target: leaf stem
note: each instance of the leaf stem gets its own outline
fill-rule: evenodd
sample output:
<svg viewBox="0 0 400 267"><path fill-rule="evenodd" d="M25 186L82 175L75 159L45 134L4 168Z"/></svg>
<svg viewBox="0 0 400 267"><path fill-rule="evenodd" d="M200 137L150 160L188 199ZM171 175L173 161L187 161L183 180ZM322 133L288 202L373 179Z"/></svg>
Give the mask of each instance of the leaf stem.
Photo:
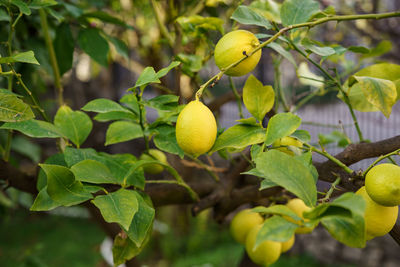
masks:
<svg viewBox="0 0 400 267"><path fill-rule="evenodd" d="M234 93L236 100L239 112L239 116L242 120L244 118L242 110L242 104L241 97L238 92L231 76L229 76L229 83L233 93Z"/></svg>
<svg viewBox="0 0 400 267"><path fill-rule="evenodd" d="M319 201L323 203L323 202L327 202L330 198L332 194L336 188L336 186L340 183L341 179L341 177L337 177L337 179L332 183L330 188L325 195L325 197L319 200Z"/></svg>
<svg viewBox="0 0 400 267"><path fill-rule="evenodd" d="M336 16L332 16L318 19L314 21L302 23L298 24L290 25L281 29L275 34L244 56L239 60L235 62L223 69L217 74L215 75L202 85L200 87L196 93L196 98L197 100L201 97L204 90L215 80L219 80L223 75L226 71L236 66L259 50L266 46L288 31L298 28L306 27L311 28L317 25L330 21L341 21L361 19L374 19L376 20L385 18L396 17L400 17L400 11L395 11L397 12L392 12L377 14L348 15Z"/></svg>
<svg viewBox="0 0 400 267"><path fill-rule="evenodd" d="M39 13L44 36L47 48L50 58L50 62L53 70L54 82L56 87L58 91L58 103L60 107L64 104L63 95L63 87L61 81L60 73L57 60L56 54L54 48L53 43L50 36L46 13L44 9L39 9Z"/></svg>
<svg viewBox="0 0 400 267"><path fill-rule="evenodd" d="M145 143L146 153L148 153L149 149L149 141L147 136L145 133L145 117L144 113L145 111L144 107L142 103L142 94L139 94L136 90L136 96L138 100L139 110L139 123L141 127Z"/></svg>
<svg viewBox="0 0 400 267"><path fill-rule="evenodd" d="M386 158L390 158L390 156L395 155L400 155L400 149L398 149L392 152L381 156L376 160L363 172L362 176L365 177L365 176L370 170L372 168L378 163L384 159Z"/></svg>

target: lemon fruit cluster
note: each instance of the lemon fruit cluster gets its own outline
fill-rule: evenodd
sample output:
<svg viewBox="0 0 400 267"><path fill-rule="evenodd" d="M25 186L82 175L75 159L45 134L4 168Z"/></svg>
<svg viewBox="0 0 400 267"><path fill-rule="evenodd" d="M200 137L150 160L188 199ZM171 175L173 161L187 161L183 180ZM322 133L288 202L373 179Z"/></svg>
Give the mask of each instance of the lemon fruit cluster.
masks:
<svg viewBox="0 0 400 267"><path fill-rule="evenodd" d="M396 222L398 215L398 206L392 206L390 207L381 205L374 201L368 194L365 186L363 186L355 193L363 197L365 201L366 206L364 218L365 222L366 234L366 239L369 240L376 237L385 235L392 229Z"/></svg>
<svg viewBox="0 0 400 267"><path fill-rule="evenodd" d="M149 149L148 154L145 154L145 153L140 156L140 160L157 160L164 164L168 164L167 158L165 154L161 151L156 149ZM160 164L148 164L143 166L144 173L145 172L149 174L156 174L160 173L164 170L164 166Z"/></svg>
<svg viewBox="0 0 400 267"><path fill-rule="evenodd" d="M196 156L200 155L209 151L214 144L217 134L217 126L215 118L210 109L197 99L187 104L185 107L180 113L177 119L176 128L176 136L177 142L183 151L191 155Z"/></svg>
<svg viewBox="0 0 400 267"><path fill-rule="evenodd" d="M283 152L289 155L294 155L294 152L287 147L290 146L301 148L303 145L303 143L295 138L287 136L274 141L272 145L273 147L277 147L278 150Z"/></svg>
<svg viewBox="0 0 400 267"><path fill-rule="evenodd" d="M260 44L256 36L252 33L248 31L244 30L236 30L226 34L217 42L214 53L215 62L218 67L222 70L226 68L232 64L238 61L255 49ZM261 57L261 49L260 49L237 65L237 66L231 68L224 73L231 76L240 76L244 75L248 73L254 69L258 63Z"/></svg>
<svg viewBox="0 0 400 267"><path fill-rule="evenodd" d="M233 237L237 242L245 246L246 251L250 259L255 263L263 266L267 266L277 261L281 254L289 250L293 245L295 241L295 237L294 234L287 242L279 242L267 240L256 246L255 246L258 233L262 227L264 219L260 214L249 209L245 209L237 213L232 220L230 226L230 230Z"/></svg>
<svg viewBox="0 0 400 267"><path fill-rule="evenodd" d="M311 210L311 208L305 205L304 201L298 198L294 198L294 199L289 200L286 206L290 208L293 212L305 222L306 222L310 221L308 219L304 219L303 214L305 212ZM312 232L313 230L316 226L310 227L300 226L302 227L297 228L295 232L297 234L306 234ZM287 217L287 221L288 220L299 225L303 224L302 223L301 221L296 221L289 217Z"/></svg>
<svg viewBox="0 0 400 267"><path fill-rule="evenodd" d="M365 180L365 187L368 194L371 199L377 203L384 206L396 206L400 205L400 167L393 164L385 163L374 166L366 175Z"/></svg>

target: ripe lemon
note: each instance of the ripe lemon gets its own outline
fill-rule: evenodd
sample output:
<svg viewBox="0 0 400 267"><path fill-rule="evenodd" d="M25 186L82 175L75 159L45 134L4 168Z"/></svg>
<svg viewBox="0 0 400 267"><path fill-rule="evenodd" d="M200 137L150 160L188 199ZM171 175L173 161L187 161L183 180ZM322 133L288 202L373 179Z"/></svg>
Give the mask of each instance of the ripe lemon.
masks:
<svg viewBox="0 0 400 267"><path fill-rule="evenodd" d="M255 48L260 44L256 36L252 33L248 31L244 30L236 30L226 34L220 39L216 45L214 53L215 63L221 70L236 62L241 59L245 55L247 55ZM261 49L243 61L241 63L225 72L225 74L232 76L240 76L244 75L248 73L254 69L258 63L261 57Z"/></svg>
<svg viewBox="0 0 400 267"><path fill-rule="evenodd" d="M213 145L215 141L217 133L217 126L215 118L211 111L204 104L197 100L194 100L187 104L183 110L179 114L176 125L176 136L177 142L184 152L196 156L208 152Z"/></svg>
<svg viewBox="0 0 400 267"><path fill-rule="evenodd" d="M304 201L298 198L294 198L294 199L289 200L286 206L296 213L296 215L303 219L306 223L308 220L303 218L303 212L311 210L311 208L305 205ZM316 226L312 227L300 227L296 229L295 233L298 234L306 234L312 232L312 231L315 227ZM301 225L301 221L296 221L289 217L288 220L299 225Z"/></svg>
<svg viewBox="0 0 400 267"><path fill-rule="evenodd" d="M289 250L293 247L295 240L295 235L293 235L289 240L281 243L282 247L281 248L281 253L283 253Z"/></svg>
<svg viewBox="0 0 400 267"><path fill-rule="evenodd" d="M370 198L379 204L385 206L396 206L400 205L400 167L393 164L385 163L372 167L365 177L365 188Z"/></svg>
<svg viewBox="0 0 400 267"><path fill-rule="evenodd" d="M366 205L365 215L364 217L365 221L366 235L366 239L369 240L375 237L382 236L388 233L392 229L396 222L398 214L398 206L388 207L383 206L377 203L370 198L364 186L363 185L356 193L364 198Z"/></svg>
<svg viewBox="0 0 400 267"><path fill-rule="evenodd" d="M272 146L274 147L278 147L277 149L289 155L294 155L294 152L285 146L290 146L299 147L299 148L303 146L303 143L295 138L287 136L279 139L274 142L273 142ZM280 147L281 146L283 147Z"/></svg>
<svg viewBox="0 0 400 267"><path fill-rule="evenodd" d="M149 155L145 154L143 154L140 156L140 160L157 160L164 164L168 164L166 156L162 151L155 149L149 149L148 154L149 152ZM164 169L164 167L162 165L158 164L149 164L143 166L143 170L147 173L152 174L156 174L161 173Z"/></svg>
<svg viewBox="0 0 400 267"><path fill-rule="evenodd" d="M259 224L261 225L257 225L251 229L247 236L245 244L246 251L250 259L255 263L263 266L267 266L275 262L279 259L281 252L281 248L282 246L280 242L271 241L269 240L265 241L260 244L255 248L256 239L259 231L263 225Z"/></svg>
<svg viewBox="0 0 400 267"><path fill-rule="evenodd" d="M259 213L253 212L249 209L245 209L237 213L232 220L230 226L230 230L233 237L238 243L245 244L245 242L247 235L252 228L257 225L262 224L264 220L263 218Z"/></svg>

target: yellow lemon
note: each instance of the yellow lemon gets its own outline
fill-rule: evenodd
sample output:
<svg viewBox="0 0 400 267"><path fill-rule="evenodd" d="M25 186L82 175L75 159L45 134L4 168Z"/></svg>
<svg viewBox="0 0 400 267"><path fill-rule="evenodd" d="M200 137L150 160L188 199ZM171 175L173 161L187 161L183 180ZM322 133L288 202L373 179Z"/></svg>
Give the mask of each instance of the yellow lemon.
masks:
<svg viewBox="0 0 400 267"><path fill-rule="evenodd" d="M282 245L281 249L281 253L283 253L289 250L293 247L295 240L295 235L293 235L289 240L281 243Z"/></svg>
<svg viewBox="0 0 400 267"><path fill-rule="evenodd" d="M255 226L263 223L264 219L263 218L259 213L253 212L249 209L245 209L237 213L232 220L230 226L230 230L233 237L238 243L245 244L246 237L249 231Z"/></svg>
<svg viewBox="0 0 400 267"><path fill-rule="evenodd" d="M400 167L393 164L385 163L383 164L377 165L370 169L365 178L365 188L368 194L372 200L381 205L386 206L396 206L400 205Z"/></svg>
<svg viewBox="0 0 400 267"><path fill-rule="evenodd" d="M294 198L294 199L289 200L286 206L296 213L296 215L303 219L306 223L308 220L303 218L303 212L311 210L311 208L305 205L304 201L298 198ZM316 226L312 227L300 227L296 229L295 233L298 234L304 234L312 232L312 231L315 227ZM302 223L289 218L288 219L288 220L299 225Z"/></svg>
<svg viewBox="0 0 400 267"><path fill-rule="evenodd" d="M168 164L166 155L161 151L156 149L149 149L148 154L149 152L149 155L145 154L143 154L140 156L140 160L157 160L164 164ZM156 174L161 173L164 169L164 167L162 165L158 164L148 164L150 165L145 165L143 166L143 170L147 173L152 174Z"/></svg>
<svg viewBox="0 0 400 267"><path fill-rule="evenodd" d="M364 217L365 221L366 235L366 239L369 240L375 237L382 236L388 233L392 229L396 222L398 214L398 206L388 207L383 206L377 203L370 198L364 186L363 185L356 193L364 198L366 205L365 215Z"/></svg>
<svg viewBox="0 0 400 267"><path fill-rule="evenodd" d="M215 63L221 70L236 62L242 58L247 55L255 48L260 44L256 36L252 33L248 31L244 30L236 30L226 34L220 39L216 45L214 53ZM254 69L258 63L261 57L261 49L259 50L236 66L232 68L224 73L231 76L240 76L244 75L248 73Z"/></svg>
<svg viewBox="0 0 400 267"><path fill-rule="evenodd" d="M275 262L279 259L281 252L281 248L282 246L280 242L270 241L271 240L264 241L255 248L256 239L259 231L263 225L257 225L251 229L247 236L245 244L246 251L250 259L255 263L263 266L267 266Z"/></svg>
<svg viewBox="0 0 400 267"><path fill-rule="evenodd" d="M176 125L176 136L177 142L184 152L196 156L205 153L211 149L215 141L217 133L217 126L215 118L210 109L198 100L194 100L187 104L183 110L179 114Z"/></svg>
<svg viewBox="0 0 400 267"><path fill-rule="evenodd" d="M303 146L303 143L295 138L287 136L279 139L274 142L273 142L272 146L274 147L278 147L277 149L285 153L293 156L294 154L295 153L288 148L284 146L290 146L299 147L299 148ZM280 147L281 146L283 147Z"/></svg>

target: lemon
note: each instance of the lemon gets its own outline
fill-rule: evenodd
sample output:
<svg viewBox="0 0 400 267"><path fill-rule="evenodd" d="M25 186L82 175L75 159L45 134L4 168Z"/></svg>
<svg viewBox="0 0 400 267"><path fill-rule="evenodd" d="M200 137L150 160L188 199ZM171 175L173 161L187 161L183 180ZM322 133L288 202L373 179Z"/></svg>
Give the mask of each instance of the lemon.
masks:
<svg viewBox="0 0 400 267"><path fill-rule="evenodd" d="M183 110L179 114L176 125L176 136L177 142L184 152L196 156L205 153L211 149L215 141L217 133L217 126L215 118L211 111L204 104L197 100L194 100L187 104Z"/></svg>
<svg viewBox="0 0 400 267"><path fill-rule="evenodd" d="M236 62L242 58L247 55L255 48L260 44L256 36L252 33L248 31L244 30L236 30L226 34L220 39L216 45L214 53L215 63L221 70ZM261 57L261 49L259 50L236 66L232 68L224 73L231 76L240 76L244 75L248 73L254 69L258 63Z"/></svg>
<svg viewBox="0 0 400 267"><path fill-rule="evenodd" d="M305 205L304 201L298 198L294 198L294 199L289 200L286 206L296 213L296 215L303 219L306 223L308 220L303 218L303 212L311 210L311 208ZM296 229L295 233L298 234L304 234L312 232L312 231L315 227L316 226L312 227L300 227ZM288 220L299 225L301 225L301 221L296 221L289 217Z"/></svg>
<svg viewBox="0 0 400 267"><path fill-rule="evenodd" d="M249 209L245 209L237 213L232 220L230 226L230 230L233 237L238 243L245 244L246 237L249 231L255 226L263 223L264 219L263 218L259 213L253 212Z"/></svg>
<svg viewBox="0 0 400 267"><path fill-rule="evenodd" d="M142 154L140 157L141 160L157 160L164 164L168 164L166 156L162 151L155 149L149 149L148 154L149 152L149 155L145 154ZM143 170L147 173L152 174L156 174L161 173L164 169L164 167L162 165L158 164L149 164L143 166Z"/></svg>
<svg viewBox="0 0 400 267"><path fill-rule="evenodd" d="M365 215L364 217L365 221L366 235L366 239L369 240L373 238L378 236L382 236L388 233L392 229L396 222L398 214L398 206L388 207L383 206L377 203L370 198L364 186L363 185L356 193L364 198L366 204Z"/></svg>
<svg viewBox="0 0 400 267"><path fill-rule="evenodd" d="M257 225L251 229L247 236L245 244L246 251L250 259L255 263L263 266L267 266L275 262L279 259L281 252L281 248L282 246L280 242L277 242L268 240L264 241L255 248L256 239L259 231L263 225L259 224L261 225Z"/></svg>
<svg viewBox="0 0 400 267"><path fill-rule="evenodd" d="M293 247L295 240L295 235L293 235L290 239L286 241L281 243L282 247L281 245L281 253L283 253L289 250Z"/></svg>
<svg viewBox="0 0 400 267"><path fill-rule="evenodd" d="M400 205L400 167L393 164L385 163L372 167L365 177L365 188L370 198L379 204L385 206L396 206Z"/></svg>
<svg viewBox="0 0 400 267"><path fill-rule="evenodd" d="M303 143L295 138L287 136L279 139L274 142L273 142L272 146L275 147L277 147L278 150L283 152L289 155L294 155L294 152L285 146L302 147L303 145ZM280 147L281 146L283 147Z"/></svg>

